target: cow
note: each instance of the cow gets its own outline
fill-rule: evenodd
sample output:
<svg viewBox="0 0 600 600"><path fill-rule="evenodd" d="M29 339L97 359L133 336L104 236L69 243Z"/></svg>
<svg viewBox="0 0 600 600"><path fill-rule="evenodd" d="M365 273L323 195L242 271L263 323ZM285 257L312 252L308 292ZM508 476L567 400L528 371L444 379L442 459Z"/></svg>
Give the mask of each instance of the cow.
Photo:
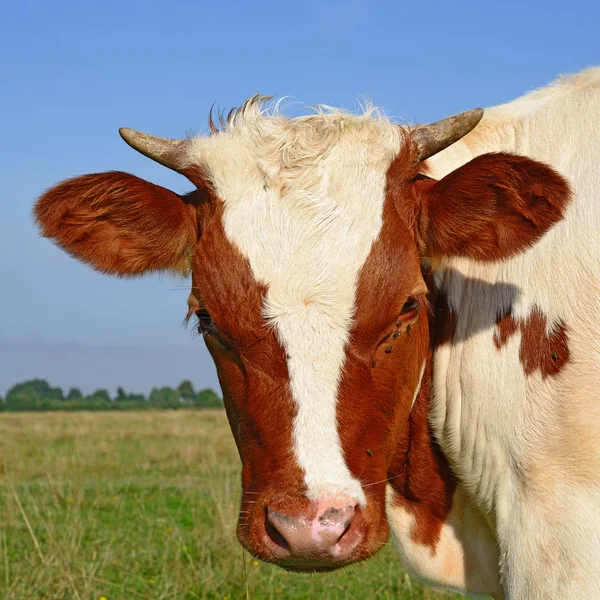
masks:
<svg viewBox="0 0 600 600"><path fill-rule="evenodd" d="M600 598L600 271L598 191L600 187L600 69L588 69L500 107L471 110L426 126L398 125L373 108L357 115L323 107L306 116L287 118L262 97L255 95L216 126L210 117L210 135L174 141L123 128L120 136L137 151L186 177L195 189L182 195L123 172L90 174L65 181L43 193L33 210L42 234L91 267L108 274L129 277L160 270L192 275L187 317L195 319L216 365L228 418L242 463L242 495L237 534L242 545L260 559L297 571L327 571L368 558L386 543L390 529L400 557L412 574L433 586L515 600Z"/></svg>

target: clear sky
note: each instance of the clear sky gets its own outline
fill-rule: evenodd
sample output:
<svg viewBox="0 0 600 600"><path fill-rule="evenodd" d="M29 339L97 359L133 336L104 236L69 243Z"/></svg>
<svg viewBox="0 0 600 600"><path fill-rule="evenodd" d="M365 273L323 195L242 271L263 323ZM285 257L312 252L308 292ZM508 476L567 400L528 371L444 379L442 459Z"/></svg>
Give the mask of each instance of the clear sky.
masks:
<svg viewBox="0 0 600 600"><path fill-rule="evenodd" d="M204 344L181 327L189 284L165 276L123 281L96 274L37 236L29 218L32 204L43 190L62 179L84 173L115 169L128 171L180 192L190 189L188 181L136 153L121 142L116 129L125 126L168 137L183 137L186 132L206 132L206 118L212 102L224 108L235 106L254 93L289 96L306 105L322 103L356 110L359 95L368 95L391 116L411 122L431 121L465 109L502 103L567 73L600 63L600 3L593 0L497 2L365 0L285 2L106 0L100 2L26 1L5 3L0 12L0 184L0 394L20 378L39 375L66 387L73 381L86 388L121 385L146 392L152 385L177 384L184 374L200 386L217 384Z"/></svg>

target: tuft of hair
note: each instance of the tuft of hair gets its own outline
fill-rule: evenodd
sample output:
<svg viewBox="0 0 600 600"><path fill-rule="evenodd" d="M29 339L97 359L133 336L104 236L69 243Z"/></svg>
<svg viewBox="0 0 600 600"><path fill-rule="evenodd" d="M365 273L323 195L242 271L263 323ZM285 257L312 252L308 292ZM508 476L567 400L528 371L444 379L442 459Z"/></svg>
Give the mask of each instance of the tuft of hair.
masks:
<svg viewBox="0 0 600 600"><path fill-rule="evenodd" d="M312 113L291 119L285 116L284 111L285 102L289 97L276 99L272 96L265 96L257 93L247 99L238 107L234 107L227 112L223 111L218 111L216 124L213 115L214 103L209 112L208 121L209 132L213 135L224 132L230 132L238 127L242 128L251 124L262 118L279 118L291 121L300 122L307 120L316 121L315 117L319 117L323 120L331 121L341 120L372 119L390 121L382 109L374 104L368 96L359 96L357 100L360 110L358 114L324 104L306 106Z"/></svg>

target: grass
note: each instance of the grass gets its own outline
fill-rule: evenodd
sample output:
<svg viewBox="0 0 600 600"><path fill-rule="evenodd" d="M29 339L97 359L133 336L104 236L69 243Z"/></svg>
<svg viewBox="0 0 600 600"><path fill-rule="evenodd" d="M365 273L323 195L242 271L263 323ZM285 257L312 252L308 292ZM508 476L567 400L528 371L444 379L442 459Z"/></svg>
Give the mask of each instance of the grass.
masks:
<svg viewBox="0 0 600 600"><path fill-rule="evenodd" d="M318 576L293 574L259 562L242 551L234 536L239 498L239 461L223 411L151 411L135 413L25 413L0 415L0 597L6 600L63 599L87 600L146 599L240 599L314 598L335 600L368 598L391 599L428 599L457 597L426 590L409 578L389 546L369 561L338 572Z"/></svg>

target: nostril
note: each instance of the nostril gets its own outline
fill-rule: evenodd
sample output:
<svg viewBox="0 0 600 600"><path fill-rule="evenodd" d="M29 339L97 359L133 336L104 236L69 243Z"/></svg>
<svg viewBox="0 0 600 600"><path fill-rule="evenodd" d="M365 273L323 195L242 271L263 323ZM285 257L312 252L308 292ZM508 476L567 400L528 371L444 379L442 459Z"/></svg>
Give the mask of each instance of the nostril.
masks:
<svg viewBox="0 0 600 600"><path fill-rule="evenodd" d="M348 533L352 526L353 522L353 517L345 523L345 528L339 537L336 543L340 543L346 534Z"/></svg>
<svg viewBox="0 0 600 600"><path fill-rule="evenodd" d="M272 542L287 552L290 552L290 546L285 538L277 528L270 518L270 515L268 509L265 509L265 529L268 536Z"/></svg>

